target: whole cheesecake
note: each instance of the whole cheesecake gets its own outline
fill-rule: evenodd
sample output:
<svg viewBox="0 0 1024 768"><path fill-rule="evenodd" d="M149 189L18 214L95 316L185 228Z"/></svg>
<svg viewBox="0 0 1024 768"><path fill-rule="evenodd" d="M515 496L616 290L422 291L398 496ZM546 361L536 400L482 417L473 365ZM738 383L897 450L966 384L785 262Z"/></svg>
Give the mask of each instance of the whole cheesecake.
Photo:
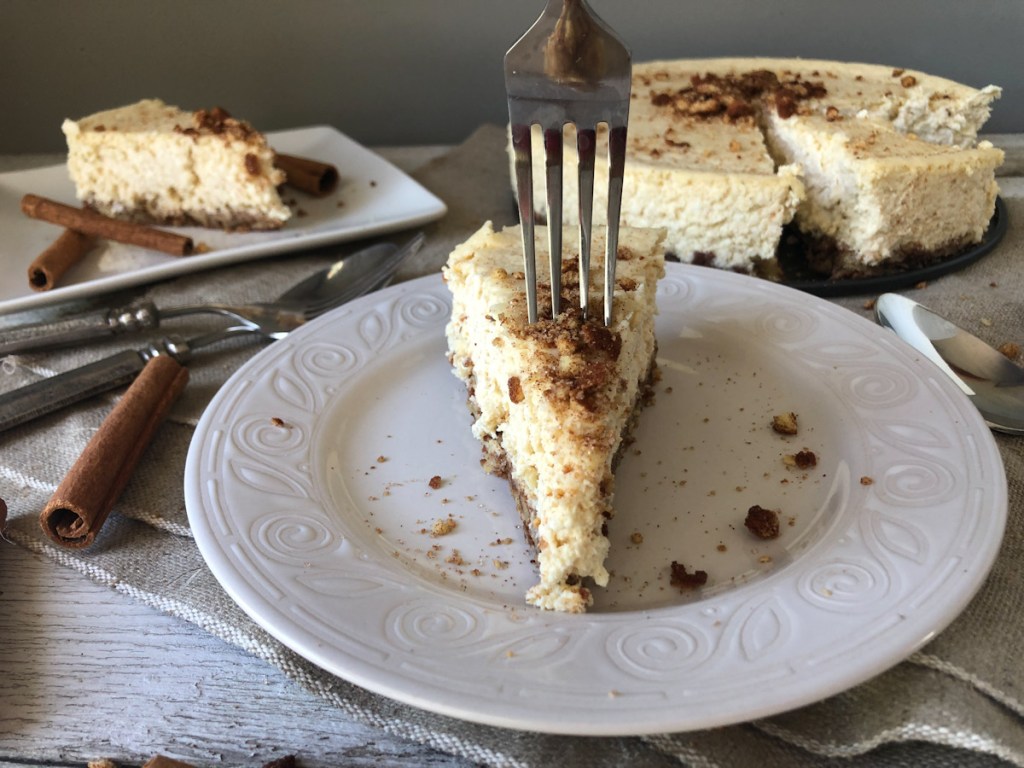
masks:
<svg viewBox="0 0 1024 768"><path fill-rule="evenodd" d="M797 59L733 58L644 62L634 65L621 220L625 226L665 226L668 251L681 260L774 277L779 275L777 257L785 228L792 223L816 258L815 268L826 276L843 277L899 270L936 261L980 241L992 216L998 189L993 175L1004 155L976 137L1001 89L994 86L977 89L920 72L873 65ZM575 138L567 127L563 213L567 222L576 219ZM606 208L607 163L596 164L595 220ZM543 151L534 151L537 210L543 216Z"/></svg>
<svg viewBox="0 0 1024 768"><path fill-rule="evenodd" d="M605 327L602 317L604 229L594 231L589 318L579 311L578 255L564 245L562 282L563 312L555 318L545 316L531 325L527 320L520 227L494 231L489 222L451 253L442 274L452 295L452 315L446 331L453 372L467 385L474 435L482 442L485 469L508 480L526 532L537 551L539 582L527 592L527 603L546 609L581 613L593 602L589 583L606 586L609 575L603 564L609 548L607 525L613 514L614 468L629 439L640 409L649 400L655 371L656 342L654 332L656 283L664 273L664 231L624 228L620 230L612 326ZM545 229L538 230L538 306L550 308L550 287ZM574 242L574 233L566 228L564 243Z"/></svg>
<svg viewBox="0 0 1024 768"><path fill-rule="evenodd" d="M282 201L276 187L285 181L284 173L274 167L274 153L263 135L246 122L234 118L220 108L187 112L154 98L62 123L68 146L67 166L79 200L89 207L111 217L158 224L189 225L236 230L271 230L280 228L292 214Z"/></svg>

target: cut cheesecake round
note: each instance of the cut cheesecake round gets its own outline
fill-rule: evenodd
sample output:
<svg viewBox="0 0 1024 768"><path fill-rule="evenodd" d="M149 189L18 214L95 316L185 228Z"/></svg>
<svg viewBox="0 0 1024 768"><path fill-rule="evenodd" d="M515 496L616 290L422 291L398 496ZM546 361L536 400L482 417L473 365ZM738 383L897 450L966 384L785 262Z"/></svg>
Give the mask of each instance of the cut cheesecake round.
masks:
<svg viewBox="0 0 1024 768"><path fill-rule="evenodd" d="M202 226L234 230L278 230L292 214L281 199L276 187L285 181L284 173L274 167L274 153L261 133L219 108L187 112L154 98L123 107L100 112L76 121L65 120L62 127L68 146L67 168L81 202L107 216L147 223Z"/></svg>
<svg viewBox="0 0 1024 768"><path fill-rule="evenodd" d="M724 58L646 62L634 64L621 221L626 226L665 226L667 250L681 260L769 276L778 276L777 256L784 229L791 221L806 238L824 276L839 277L901 269L937 260L981 240L994 211L997 189L994 173L1004 156L987 142L977 143L977 134L1001 90L993 85L979 90L925 73L876 65L800 59ZM574 222L577 205L573 129L566 128L564 220ZM543 217L543 151L534 151L535 207ZM607 163L597 163L595 190L607 189ZM595 220L600 221L607 203L600 193L595 198Z"/></svg>
<svg viewBox="0 0 1024 768"><path fill-rule="evenodd" d="M655 286L664 272L664 231L624 228L620 230L612 327L605 327L602 318L604 230L594 230L589 319L579 311L578 255L564 245L562 287L564 311L557 317L544 316L543 307L550 307L550 285L545 228L538 228L538 297L543 316L536 324L527 322L520 227L494 231L489 222L452 252L442 273L452 296L452 315L446 331L453 372L467 385L474 435L482 442L485 470L507 478L527 534L537 550L539 581L527 594L527 603L546 609L581 613L592 601L588 581L606 586L607 524L613 513L614 467L629 438L640 408L649 400L655 369ZM566 228L564 243L574 242L573 232Z"/></svg>

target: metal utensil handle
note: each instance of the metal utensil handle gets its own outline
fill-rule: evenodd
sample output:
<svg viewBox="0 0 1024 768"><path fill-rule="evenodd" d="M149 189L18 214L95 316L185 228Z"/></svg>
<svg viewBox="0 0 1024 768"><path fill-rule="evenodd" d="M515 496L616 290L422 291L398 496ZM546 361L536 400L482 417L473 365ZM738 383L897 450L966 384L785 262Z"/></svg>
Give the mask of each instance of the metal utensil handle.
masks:
<svg viewBox="0 0 1024 768"><path fill-rule="evenodd" d="M99 312L73 316L55 321L17 327L0 332L0 355L64 346L81 341L116 335L121 333L159 327L160 315L152 302L141 302L126 307Z"/></svg>
<svg viewBox="0 0 1024 768"><path fill-rule="evenodd" d="M144 354L134 350L127 350L95 362L48 378L0 395L0 432L5 430L132 381L142 370L148 358Z"/></svg>

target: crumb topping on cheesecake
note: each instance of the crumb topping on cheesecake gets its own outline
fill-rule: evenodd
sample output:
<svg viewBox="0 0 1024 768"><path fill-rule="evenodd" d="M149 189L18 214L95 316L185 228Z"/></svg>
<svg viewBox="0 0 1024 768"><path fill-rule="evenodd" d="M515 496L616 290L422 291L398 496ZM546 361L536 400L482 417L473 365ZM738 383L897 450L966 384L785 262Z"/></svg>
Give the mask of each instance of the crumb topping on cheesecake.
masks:
<svg viewBox="0 0 1024 768"><path fill-rule="evenodd" d="M670 106L676 114L703 119L720 118L732 123L742 120L756 123L762 99L770 96L780 117L789 117L797 113L799 102L821 98L828 93L823 81L805 80L800 72L781 79L777 73L766 69L759 69L723 75L711 72L691 74L689 85L670 91L658 90L656 83L671 80L667 73L641 76L643 81L652 87L651 102L656 107Z"/></svg>

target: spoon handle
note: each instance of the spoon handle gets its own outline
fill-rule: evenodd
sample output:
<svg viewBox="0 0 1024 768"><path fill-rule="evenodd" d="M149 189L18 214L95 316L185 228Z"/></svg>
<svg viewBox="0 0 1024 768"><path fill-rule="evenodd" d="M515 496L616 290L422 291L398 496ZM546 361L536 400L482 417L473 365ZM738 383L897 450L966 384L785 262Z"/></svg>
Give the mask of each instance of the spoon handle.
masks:
<svg viewBox="0 0 1024 768"><path fill-rule="evenodd" d="M21 326L3 331L0 335L0 355L19 353L70 345L77 342L107 337L130 331L136 331L159 327L160 314L152 302L144 301L125 307L68 317L55 321Z"/></svg>

